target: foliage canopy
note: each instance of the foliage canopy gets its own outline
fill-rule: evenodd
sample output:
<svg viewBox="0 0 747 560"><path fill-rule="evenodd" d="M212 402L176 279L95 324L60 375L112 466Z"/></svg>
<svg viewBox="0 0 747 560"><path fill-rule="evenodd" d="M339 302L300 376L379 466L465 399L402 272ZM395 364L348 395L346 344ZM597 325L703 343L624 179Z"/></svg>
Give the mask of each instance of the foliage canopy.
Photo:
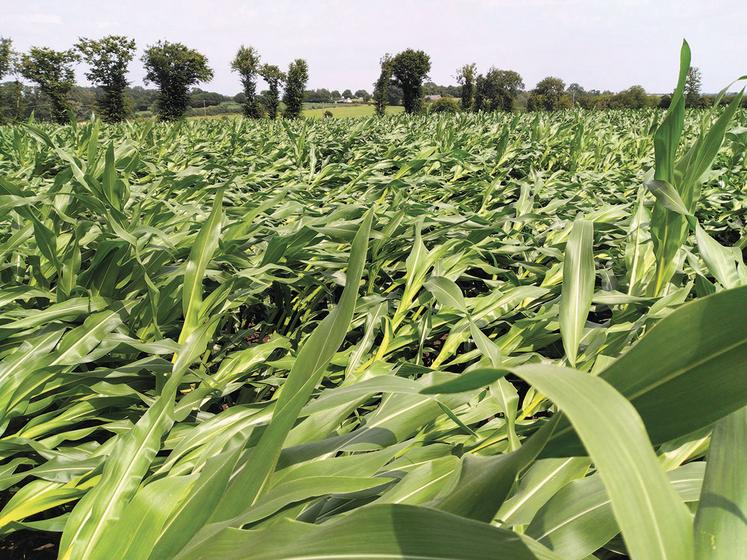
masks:
<svg viewBox="0 0 747 560"><path fill-rule="evenodd" d="M79 61L79 56L74 50L58 51L44 47L32 47L29 52L21 56L19 71L23 77L37 84L43 93L49 97L51 103L53 119L59 123L67 122L71 113L69 93L75 83L75 77L72 63Z"/></svg>
<svg viewBox="0 0 747 560"><path fill-rule="evenodd" d="M231 64L232 70L239 73L243 88L243 107L244 115L249 118L259 118L261 113L256 90L256 80L261 68L261 59L259 53L252 47L246 47L242 45L239 49Z"/></svg>
<svg viewBox="0 0 747 560"><path fill-rule="evenodd" d="M299 118L302 112L305 87L309 77L308 70L308 66L305 60L301 59L297 59L290 64L286 77L286 83L283 100L285 105L285 109L284 116L288 118ZM349 94L349 90L346 90Z"/></svg>
<svg viewBox="0 0 747 560"><path fill-rule="evenodd" d="M391 61L391 69L392 75L403 92L403 104L406 113L416 113L421 109L422 101L422 86L427 77L431 67L430 57L422 50L407 49L394 56Z"/></svg>
<svg viewBox="0 0 747 560"><path fill-rule="evenodd" d="M189 105L189 88L201 82L212 79L213 73L205 56L181 43L174 43L166 41L161 41L147 48L142 58L146 70L145 83L155 83L159 89L158 113L162 120L175 120L183 117Z"/></svg>
<svg viewBox="0 0 747 560"><path fill-rule="evenodd" d="M98 40L81 38L76 47L89 67L85 74L87 79L104 90L104 95L99 104L103 120L110 122L119 122L125 119L127 115L127 110L125 96L125 89L128 85L127 75L128 67L134 56L135 48L135 41L124 36L110 35Z"/></svg>

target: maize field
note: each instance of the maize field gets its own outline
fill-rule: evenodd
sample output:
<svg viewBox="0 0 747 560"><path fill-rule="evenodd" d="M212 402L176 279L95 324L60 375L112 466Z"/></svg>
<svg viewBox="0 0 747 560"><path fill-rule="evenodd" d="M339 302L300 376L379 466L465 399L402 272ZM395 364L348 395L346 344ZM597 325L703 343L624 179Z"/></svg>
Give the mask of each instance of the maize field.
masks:
<svg viewBox="0 0 747 560"><path fill-rule="evenodd" d="M545 560L744 559L747 542L747 270L744 263L747 192L747 114L734 103L709 110L685 111L682 90L690 54L684 44L678 85L670 110L405 116L356 120L133 122L109 126L94 121L64 126L33 123L0 127L0 547L44 536L62 560L406 558Z"/></svg>

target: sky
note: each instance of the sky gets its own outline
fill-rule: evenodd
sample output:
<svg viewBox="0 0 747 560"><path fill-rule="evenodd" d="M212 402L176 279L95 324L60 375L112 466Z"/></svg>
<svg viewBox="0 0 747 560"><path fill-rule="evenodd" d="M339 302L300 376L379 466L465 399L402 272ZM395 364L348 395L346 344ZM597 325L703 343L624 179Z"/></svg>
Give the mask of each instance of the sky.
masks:
<svg viewBox="0 0 747 560"><path fill-rule="evenodd" d="M110 34L124 34L137 40L138 55L129 68L132 85L142 85L143 70L140 60L143 48L161 39L182 42L206 55L216 77L201 88L235 95L241 88L238 76L230 71L230 62L240 44L255 46L264 61L286 67L294 58L306 58L311 72L307 88L370 90L378 74L380 56L409 48L422 49L432 57L431 79L440 85L454 84L457 67L473 61L483 73L492 66L519 71L528 89L548 74L590 89L618 91L638 83L654 94L671 91L675 85L680 43L686 37L693 51L693 64L702 70L703 92L716 92L747 71L747 1L741 0L318 0L199 0L3 0L0 36L12 38L16 50L23 51L34 45L66 50L80 37L96 38ZM79 81L85 83L82 66L78 71Z"/></svg>

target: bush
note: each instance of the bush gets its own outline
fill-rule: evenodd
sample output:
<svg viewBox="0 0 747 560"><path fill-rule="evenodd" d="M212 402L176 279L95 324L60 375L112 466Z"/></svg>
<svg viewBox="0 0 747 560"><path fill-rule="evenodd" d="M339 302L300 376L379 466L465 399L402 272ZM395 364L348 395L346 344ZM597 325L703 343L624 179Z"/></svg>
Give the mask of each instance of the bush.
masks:
<svg viewBox="0 0 747 560"><path fill-rule="evenodd" d="M230 101L228 102L221 102L220 104L198 108L192 108L187 113L188 116L213 116L227 114L234 114L242 112L242 106L236 102Z"/></svg>
<svg viewBox="0 0 747 560"><path fill-rule="evenodd" d="M428 112L431 113L456 113L460 111L459 101L455 98L443 97L434 101L429 105Z"/></svg>
<svg viewBox="0 0 747 560"><path fill-rule="evenodd" d="M323 114L324 118L332 118L334 117L333 113L329 110L325 110Z"/></svg>

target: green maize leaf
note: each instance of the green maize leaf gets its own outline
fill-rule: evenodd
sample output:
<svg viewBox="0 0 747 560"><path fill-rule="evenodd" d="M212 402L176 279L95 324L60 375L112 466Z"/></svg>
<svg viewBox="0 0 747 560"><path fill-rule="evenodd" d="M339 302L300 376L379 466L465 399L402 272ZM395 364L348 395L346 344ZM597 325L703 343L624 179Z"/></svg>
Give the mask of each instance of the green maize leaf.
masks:
<svg viewBox="0 0 747 560"><path fill-rule="evenodd" d="M120 438L107 461L99 484L81 500L71 514L66 525L61 544L61 557L81 559L93 557L101 540L106 538L106 533L121 515L126 504L136 492L141 480L159 449L162 435L172 425L175 392L186 370L204 351L217 323L217 318L194 331L187 340L175 363L163 392L137 423L134 429Z"/></svg>
<svg viewBox="0 0 747 560"><path fill-rule="evenodd" d="M741 254L738 248L726 248L716 241L698 224L696 228L696 238L699 252L711 273L724 288L735 288L742 285L747 284L747 270Z"/></svg>
<svg viewBox="0 0 747 560"><path fill-rule="evenodd" d="M406 505L376 505L361 509L330 523L315 525L293 521L286 521L267 529L252 530L226 529L203 548L191 550L187 557L196 560L218 556L227 560L245 558L248 547L252 549L252 557L259 560L333 558L349 559L360 558L399 558L417 560L456 559L468 560L485 558L486 550L497 557L519 560L535 560L534 555L517 535L495 527L426 508ZM281 541L276 537L280 533L287 537Z"/></svg>
<svg viewBox="0 0 747 560"><path fill-rule="evenodd" d="M466 304L462 293L457 284L448 278L437 276L432 276L429 280L425 282L424 286L433 293L437 300L443 305L452 307L460 311L466 311Z"/></svg>
<svg viewBox="0 0 747 560"><path fill-rule="evenodd" d="M182 308L184 316L184 322L179 337L180 344L187 340L198 324L198 316L202 307L202 285L206 269L218 246L222 217L222 206L223 190L218 190L213 207L207 221L202 226L192 247L185 271L182 298Z"/></svg>
<svg viewBox="0 0 747 560"><path fill-rule="evenodd" d="M708 455L708 460L698 507L695 518L695 547L697 558L716 559L738 558L747 547L747 494L745 490L744 466L747 462L747 407L743 407L719 421L714 429Z"/></svg>
<svg viewBox="0 0 747 560"><path fill-rule="evenodd" d="M578 221L574 223L566 248L563 269L563 283L560 302L560 329L567 358L571 365L575 367L579 344L582 337L594 290L594 264L592 247L593 243L593 223L585 221Z"/></svg>
<svg viewBox="0 0 747 560"><path fill-rule="evenodd" d="M631 405L605 381L572 370L540 365L529 365L511 369L512 373L520 376L557 403L568 417L582 440L603 481L632 558L693 558L692 525L689 514L674 493L655 457L642 422ZM617 450L628 450L625 455L620 455ZM441 388L437 386L430 389L437 392Z"/></svg>
<svg viewBox="0 0 747 560"><path fill-rule="evenodd" d="M747 382L736 374L747 365L747 325L742 319L747 312L747 287L741 287L698 299L681 307L661 321L625 354L605 369L600 375L631 402L644 422L650 438L657 445L707 426L747 404ZM570 427L560 425L546 450L547 454L579 454L583 451L574 444Z"/></svg>
<svg viewBox="0 0 747 560"><path fill-rule="evenodd" d="M602 547L620 531L619 526L616 521L612 507L601 477L597 474L571 482L554 495L540 510L527 527L526 534L536 539L550 548L567 560L581 560ZM667 477L684 502L698 502L705 467L703 463L694 462L668 472Z"/></svg>
<svg viewBox="0 0 747 560"><path fill-rule="evenodd" d="M308 338L300 351L284 385L270 422L255 450L248 465L236 475L235 479L214 513L213 521L221 521L234 517L256 502L264 489L277 462L283 442L321 376L329 361L344 339L352 317L365 261L373 216L373 212L368 211L352 244L345 289L337 306ZM232 491L236 488L242 491Z"/></svg>

